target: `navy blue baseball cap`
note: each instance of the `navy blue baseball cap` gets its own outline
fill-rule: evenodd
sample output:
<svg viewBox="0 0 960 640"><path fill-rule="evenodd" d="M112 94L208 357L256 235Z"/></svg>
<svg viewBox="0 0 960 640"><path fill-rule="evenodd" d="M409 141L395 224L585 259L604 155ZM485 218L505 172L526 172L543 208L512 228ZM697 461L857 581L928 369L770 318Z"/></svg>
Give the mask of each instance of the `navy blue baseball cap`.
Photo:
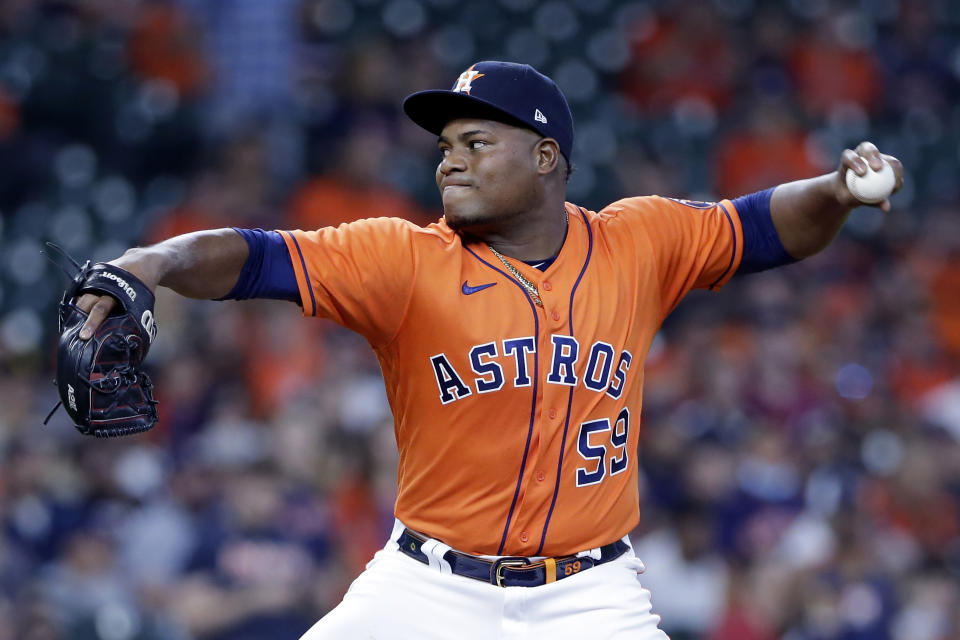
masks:
<svg viewBox="0 0 960 640"><path fill-rule="evenodd" d="M525 127L557 141L561 152L569 163L573 140L573 118L566 99L554 81L526 64L495 61L483 61L475 64L461 74L451 90L428 90L412 94L403 101L404 111L415 123L430 132L439 135L448 122L456 118L473 117L502 121L512 125Z"/></svg>

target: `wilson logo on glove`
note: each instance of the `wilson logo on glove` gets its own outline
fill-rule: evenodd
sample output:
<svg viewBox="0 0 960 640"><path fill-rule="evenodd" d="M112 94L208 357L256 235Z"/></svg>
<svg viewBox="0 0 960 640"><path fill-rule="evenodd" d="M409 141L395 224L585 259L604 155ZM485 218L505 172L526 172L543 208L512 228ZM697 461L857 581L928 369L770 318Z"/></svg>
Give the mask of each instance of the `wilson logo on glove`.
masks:
<svg viewBox="0 0 960 640"><path fill-rule="evenodd" d="M158 418L152 382L141 366L157 333L157 324L153 315L154 295L147 286L131 273L108 263L86 263L81 266L57 245L46 244L72 263L77 272L71 275L63 266L56 262L72 279L59 304L59 337L57 353L57 377L55 381L60 395L60 401L43 423L48 422L62 404L79 431L84 434L100 437L115 437L143 432L156 425ZM89 314L76 306L76 302L85 293L112 296L118 303L89 340L81 340L78 335Z"/></svg>
<svg viewBox="0 0 960 640"><path fill-rule="evenodd" d="M151 310L147 309L142 313L140 321L142 326L146 330L151 342L155 339L157 332L157 327L154 316Z"/></svg>
<svg viewBox="0 0 960 640"><path fill-rule="evenodd" d="M77 411L77 407L74 388L68 383L67 385L68 403L68 407L74 411Z"/></svg>
<svg viewBox="0 0 960 640"><path fill-rule="evenodd" d="M122 291L129 297L131 301L135 301L137 294L133 287L128 284L126 280L114 273L103 273L102 276L115 282Z"/></svg>

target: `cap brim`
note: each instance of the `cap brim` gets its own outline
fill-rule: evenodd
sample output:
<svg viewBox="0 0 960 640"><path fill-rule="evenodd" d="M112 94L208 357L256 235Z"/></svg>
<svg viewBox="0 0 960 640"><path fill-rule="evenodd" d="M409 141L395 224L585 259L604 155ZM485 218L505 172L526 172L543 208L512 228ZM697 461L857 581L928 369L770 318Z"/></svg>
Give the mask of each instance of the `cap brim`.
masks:
<svg viewBox="0 0 960 640"><path fill-rule="evenodd" d="M426 130L439 136L446 125L452 120L460 118L474 118L494 120L529 129L529 125L490 103L465 93L442 90L428 90L412 94L403 101L404 112L415 123Z"/></svg>

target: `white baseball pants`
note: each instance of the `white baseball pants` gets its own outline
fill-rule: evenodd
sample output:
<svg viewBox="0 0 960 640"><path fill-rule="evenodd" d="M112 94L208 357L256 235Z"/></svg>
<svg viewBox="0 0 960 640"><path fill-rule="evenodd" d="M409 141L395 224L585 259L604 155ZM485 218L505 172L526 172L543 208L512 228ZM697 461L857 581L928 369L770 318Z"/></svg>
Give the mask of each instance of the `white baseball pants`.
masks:
<svg viewBox="0 0 960 640"><path fill-rule="evenodd" d="M449 547L438 542L423 545L431 563L426 565L401 553L394 541L400 531L396 530L384 549L377 552L362 574L352 584L342 602L302 636L301 640L551 640L595 638L605 640L666 640L666 634L658 628L659 617L652 612L650 595L638 578L644 569L642 562L629 550L621 557L573 576L537 587L499 587L450 573L442 555Z"/></svg>

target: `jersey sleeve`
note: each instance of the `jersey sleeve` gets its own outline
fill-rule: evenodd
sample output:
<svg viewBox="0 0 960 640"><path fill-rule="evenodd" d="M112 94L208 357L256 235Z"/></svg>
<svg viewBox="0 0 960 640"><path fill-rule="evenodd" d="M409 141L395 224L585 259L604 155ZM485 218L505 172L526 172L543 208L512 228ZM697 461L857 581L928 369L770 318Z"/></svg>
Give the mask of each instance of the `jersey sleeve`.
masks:
<svg viewBox="0 0 960 640"><path fill-rule="evenodd" d="M655 262L661 297L661 311L665 317L692 288L716 290L722 287L736 271L742 258L743 240L741 223L735 206L728 200L712 203L650 196L626 199L612 205L624 210L619 214L633 220L641 236L639 250L648 249Z"/></svg>
<svg viewBox="0 0 960 640"><path fill-rule="evenodd" d="M363 335L375 346L391 341L401 326L412 291L417 264L414 242L415 224L395 218L371 218L312 231L281 231L291 256L304 315L326 317Z"/></svg>

